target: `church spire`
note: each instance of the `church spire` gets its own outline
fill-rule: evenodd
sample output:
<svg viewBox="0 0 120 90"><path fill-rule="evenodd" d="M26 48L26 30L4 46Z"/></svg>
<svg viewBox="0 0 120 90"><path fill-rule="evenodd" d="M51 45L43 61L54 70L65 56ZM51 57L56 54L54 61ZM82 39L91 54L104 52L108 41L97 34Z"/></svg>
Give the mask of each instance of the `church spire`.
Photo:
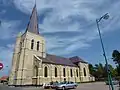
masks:
<svg viewBox="0 0 120 90"><path fill-rule="evenodd" d="M37 34L39 34L38 24L37 11L36 6L36 2L32 11L32 13L30 19L30 20L27 27L27 31L30 32Z"/></svg>

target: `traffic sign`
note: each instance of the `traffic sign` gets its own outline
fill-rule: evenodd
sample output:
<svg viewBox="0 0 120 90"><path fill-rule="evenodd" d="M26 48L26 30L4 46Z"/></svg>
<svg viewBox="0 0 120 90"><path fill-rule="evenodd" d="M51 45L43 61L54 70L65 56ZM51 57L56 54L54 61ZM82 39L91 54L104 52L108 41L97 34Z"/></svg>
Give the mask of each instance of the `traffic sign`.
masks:
<svg viewBox="0 0 120 90"><path fill-rule="evenodd" d="M4 64L0 63L0 70L3 69L3 65Z"/></svg>

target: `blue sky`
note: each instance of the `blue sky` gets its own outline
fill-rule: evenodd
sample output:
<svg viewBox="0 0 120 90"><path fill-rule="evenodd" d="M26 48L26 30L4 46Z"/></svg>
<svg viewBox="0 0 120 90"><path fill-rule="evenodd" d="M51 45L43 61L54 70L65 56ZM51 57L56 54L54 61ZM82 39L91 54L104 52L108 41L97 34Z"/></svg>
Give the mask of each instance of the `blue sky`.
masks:
<svg viewBox="0 0 120 90"><path fill-rule="evenodd" d="M96 25L95 20L106 13L109 13L110 17L108 20L102 20L100 24L101 31L106 51L109 63L115 66L111 59L110 61L112 50L116 49L120 50L120 44L119 40L120 30L120 14L119 10L120 2L119 0L56 0L44 0L36 0L37 4L38 15L39 21L39 30L41 35L45 37L46 41L46 50L48 53L67 57L78 56L82 58L86 61L93 64L98 63L105 63L104 58L102 55L102 52L99 38ZM14 48L15 41L16 37L19 32L24 32L29 21L30 16L32 9L34 5L34 0L0 0L0 19L2 22L0 28L0 59L4 66L9 66L4 68L1 72L0 70L0 75L7 75L10 71L11 63L12 59L12 55Z"/></svg>

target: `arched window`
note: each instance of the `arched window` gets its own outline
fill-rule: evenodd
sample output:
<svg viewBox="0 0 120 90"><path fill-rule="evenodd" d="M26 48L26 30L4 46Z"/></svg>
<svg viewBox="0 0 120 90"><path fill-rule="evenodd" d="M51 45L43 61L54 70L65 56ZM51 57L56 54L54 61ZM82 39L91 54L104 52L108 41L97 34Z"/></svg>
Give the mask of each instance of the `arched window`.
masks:
<svg viewBox="0 0 120 90"><path fill-rule="evenodd" d="M48 75L48 71L46 66L44 69L44 77L47 77Z"/></svg>
<svg viewBox="0 0 120 90"><path fill-rule="evenodd" d="M22 42L22 47L24 47L24 44L25 38Z"/></svg>
<svg viewBox="0 0 120 90"><path fill-rule="evenodd" d="M78 69L76 69L76 74L78 78Z"/></svg>
<svg viewBox="0 0 120 90"><path fill-rule="evenodd" d="M31 49L33 49L34 45L34 40L32 40L31 43Z"/></svg>
<svg viewBox="0 0 120 90"><path fill-rule="evenodd" d="M72 69L70 69L71 77L73 77Z"/></svg>
<svg viewBox="0 0 120 90"><path fill-rule="evenodd" d="M66 76L65 69L64 67L63 69L63 76L65 77Z"/></svg>
<svg viewBox="0 0 120 90"><path fill-rule="evenodd" d="M22 50L22 42L20 42L20 50Z"/></svg>
<svg viewBox="0 0 120 90"><path fill-rule="evenodd" d="M34 76L36 76L37 78L38 74L38 67L36 65L34 68Z"/></svg>
<svg viewBox="0 0 120 90"><path fill-rule="evenodd" d="M86 76L86 69L84 67L84 76Z"/></svg>
<svg viewBox="0 0 120 90"><path fill-rule="evenodd" d="M37 43L37 52L39 49L39 40Z"/></svg>
<svg viewBox="0 0 120 90"><path fill-rule="evenodd" d="M55 66L55 77L57 77L57 68Z"/></svg>

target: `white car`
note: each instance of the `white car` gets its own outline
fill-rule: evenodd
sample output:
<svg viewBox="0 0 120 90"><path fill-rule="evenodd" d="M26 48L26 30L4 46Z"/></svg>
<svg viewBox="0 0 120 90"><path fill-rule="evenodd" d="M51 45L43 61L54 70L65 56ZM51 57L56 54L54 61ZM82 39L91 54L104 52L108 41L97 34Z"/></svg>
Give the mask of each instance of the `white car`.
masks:
<svg viewBox="0 0 120 90"><path fill-rule="evenodd" d="M68 89L74 89L79 85L76 83L72 82L68 82L64 83L66 82L62 82L57 84L56 85L56 90L61 89L63 90Z"/></svg>

